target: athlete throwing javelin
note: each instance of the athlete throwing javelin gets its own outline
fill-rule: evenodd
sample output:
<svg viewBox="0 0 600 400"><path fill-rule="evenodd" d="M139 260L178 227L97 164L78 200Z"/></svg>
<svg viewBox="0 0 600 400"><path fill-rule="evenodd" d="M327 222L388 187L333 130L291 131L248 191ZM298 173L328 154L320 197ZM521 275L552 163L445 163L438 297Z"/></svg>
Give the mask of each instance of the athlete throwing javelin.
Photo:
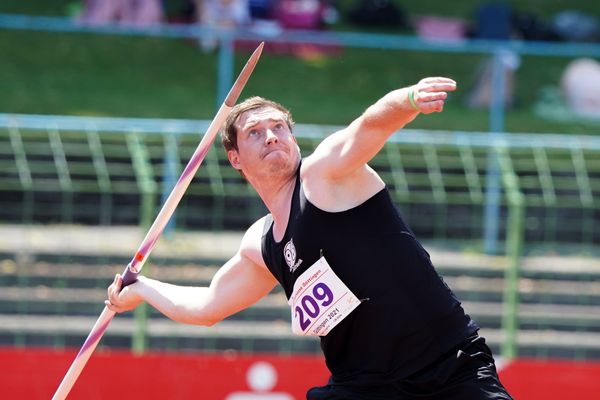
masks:
<svg viewBox="0 0 600 400"><path fill-rule="evenodd" d="M209 287L181 287L143 277L123 289L119 274L108 289L107 307L116 312L131 310L144 300L175 321L210 326L258 301L278 283L283 287L292 311L292 329L296 334L319 336L331 378L325 386L308 390L307 399L512 399L498 379L490 348L478 334L478 327L465 312L460 303L436 272L427 253L398 213L382 180L367 164L383 147L387 139L418 115L442 111L448 92L456 90L456 83L449 78L434 77L423 79L415 85L390 92L373 104L347 127L325 138L312 154L303 159L292 131L294 124L290 111L277 103L258 97L248 99L233 108L220 135L231 165L243 175L259 194L270 213L253 224L244 235L237 253L218 270Z"/></svg>

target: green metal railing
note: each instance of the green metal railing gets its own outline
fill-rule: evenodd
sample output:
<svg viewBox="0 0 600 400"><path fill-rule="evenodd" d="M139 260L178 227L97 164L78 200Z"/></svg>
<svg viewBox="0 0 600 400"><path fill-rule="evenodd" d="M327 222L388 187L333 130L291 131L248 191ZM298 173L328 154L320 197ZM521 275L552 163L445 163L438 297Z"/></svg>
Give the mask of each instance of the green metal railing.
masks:
<svg viewBox="0 0 600 400"><path fill-rule="evenodd" d="M539 270L523 252L555 251L565 244L592 255L600 239L600 230L594 222L600 215L600 138L553 135L515 135L490 141L487 133L403 131L392 137L370 164L385 179L393 198L417 235L432 244L454 248L459 244L483 256L481 211L485 205L485 189L489 156L497 159L502 198L502 238L505 244L501 270L494 269L495 258L482 258L474 272L442 260L440 270L452 280L454 271L461 271L455 283L459 294L477 310L487 310L493 303L503 311L497 315L492 309L479 314L485 329L500 329L494 342L505 357L514 357L527 349L528 337L575 324L575 334L593 336L600 324L593 316L600 302L597 292L600 270L593 266L579 273L560 266ZM208 121L127 120L0 115L0 223L24 226L53 223L97 226L130 225L146 230L199 141ZM171 226L172 232L242 230L264 213L260 200L241 176L229 166L225 153L216 145L209 152L177 210ZM30 262L14 261L19 265L17 272L0 273L0 283L5 294L16 288L31 290L38 288L64 293L79 286L85 275L55 275L40 275ZM145 307L136 312L137 327L131 344L137 352L163 343L153 328L157 316ZM35 300L22 297L13 312L25 316L40 312L66 314L78 307L65 298L48 310L42 298ZM333 132L337 127L297 125L296 133L304 155L312 151L326 132ZM246 323L265 313L281 321L285 304L262 306L242 314ZM276 347L282 351L313 348L283 334ZM262 337L239 337L244 349L261 350ZM584 307L573 315L583 315L574 323L567 313L555 313L555 307ZM207 334L200 345L218 349L220 336ZM27 328L15 333L15 345L29 344ZM191 339L173 337L164 342L174 349ZM69 345L69 337L64 333L54 336L54 345ZM72 255L62 254L53 261L59 265L72 263ZM111 275L107 274L91 285L100 292ZM577 357L593 357L594 350L578 349ZM548 345L533 351L542 356L550 352ZM469 287L467 276L484 284ZM154 261L156 272L170 268ZM112 255L107 255L96 263L107 263ZM573 292L565 292L562 286L578 288Z"/></svg>
<svg viewBox="0 0 600 400"><path fill-rule="evenodd" d="M145 225L150 222L198 143L199 134L208 122L187 121L188 126L166 126L167 121L147 121L142 126L138 120L108 120L67 117L0 116L0 190L3 194L0 220L6 222L32 223L43 222ZM598 229L593 222L599 208L600 178L599 138L547 135L511 135L510 139L489 140L488 134L416 132L406 130L393 138L370 164L384 177L395 200L404 208L416 231L437 240L467 239L478 240L483 219L477 215L485 205L489 157L499 157L495 149L499 142L506 150L528 209L525 237L529 243L572 242L590 246L598 242ZM224 152L216 145L208 154L180 206L173 224L188 228L243 229L264 211L255 193L238 173L230 167ZM325 129L332 131L337 127L300 126L297 132L304 154L313 150ZM574 220L574 224L559 224L565 218ZM505 198L500 204L505 209L511 203ZM420 218L433 212L436 218Z"/></svg>
<svg viewBox="0 0 600 400"><path fill-rule="evenodd" d="M486 40L432 41L413 36L386 34L372 34L352 32L336 32L297 30L286 30L283 34L271 35L252 29L226 30L216 30L193 24L186 25L158 24L147 26L125 26L121 24L85 25L68 18L7 14L0 14L0 29L30 30L115 35L127 35L172 38L187 38L195 40L208 34L220 42L218 57L216 100L217 108L222 102L233 82L234 50L235 40L250 40L289 44L300 43L394 50L402 50L441 53L480 54L489 56L492 64L491 91L492 101L489 108L489 130L491 134L504 135L505 113L504 95L506 80L506 71L505 60L507 55L565 57L598 57L600 53L600 45L585 43L559 43L549 42ZM484 224L483 232L486 252L492 254L497 251L501 210L499 174L495 172L496 159L488 159L485 208L483 212Z"/></svg>

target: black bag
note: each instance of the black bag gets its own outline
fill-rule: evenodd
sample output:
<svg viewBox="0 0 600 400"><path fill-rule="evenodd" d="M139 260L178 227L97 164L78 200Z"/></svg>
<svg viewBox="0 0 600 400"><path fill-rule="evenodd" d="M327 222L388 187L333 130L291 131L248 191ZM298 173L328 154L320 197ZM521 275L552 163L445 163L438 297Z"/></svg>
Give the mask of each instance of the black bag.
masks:
<svg viewBox="0 0 600 400"><path fill-rule="evenodd" d="M389 0L361 0L358 6L350 11L349 16L350 21L358 25L369 26L381 26L406 28L407 26L405 15L403 11Z"/></svg>

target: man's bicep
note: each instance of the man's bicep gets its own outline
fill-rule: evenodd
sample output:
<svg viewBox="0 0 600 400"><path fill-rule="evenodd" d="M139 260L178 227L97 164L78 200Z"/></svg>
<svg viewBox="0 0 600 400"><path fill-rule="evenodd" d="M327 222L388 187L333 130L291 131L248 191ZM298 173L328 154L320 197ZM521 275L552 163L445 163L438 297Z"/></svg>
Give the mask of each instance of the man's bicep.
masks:
<svg viewBox="0 0 600 400"><path fill-rule="evenodd" d="M263 266L257 264L249 258L238 253L223 266L218 270L213 279L209 288L209 304L213 304L211 308L221 319L240 311L250 306L268 294L273 288L277 282L271 273Z"/></svg>
<svg viewBox="0 0 600 400"><path fill-rule="evenodd" d="M335 180L344 179L364 170L367 163L377 151L379 151L381 146L375 146L373 141L365 141L358 132L356 126L351 126L336 132L324 139L310 156L306 158L304 168L311 171L310 175L318 175L324 178Z"/></svg>

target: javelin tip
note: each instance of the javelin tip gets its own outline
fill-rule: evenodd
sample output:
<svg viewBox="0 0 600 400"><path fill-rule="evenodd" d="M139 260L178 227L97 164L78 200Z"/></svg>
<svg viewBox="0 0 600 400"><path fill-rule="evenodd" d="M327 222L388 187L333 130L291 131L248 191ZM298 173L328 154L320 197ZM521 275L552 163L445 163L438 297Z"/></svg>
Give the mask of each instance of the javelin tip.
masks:
<svg viewBox="0 0 600 400"><path fill-rule="evenodd" d="M243 89L254 69L262 53L264 46L264 42L263 40L254 51L246 63L232 87L225 100L224 104L230 107L233 107L237 101Z"/></svg>

